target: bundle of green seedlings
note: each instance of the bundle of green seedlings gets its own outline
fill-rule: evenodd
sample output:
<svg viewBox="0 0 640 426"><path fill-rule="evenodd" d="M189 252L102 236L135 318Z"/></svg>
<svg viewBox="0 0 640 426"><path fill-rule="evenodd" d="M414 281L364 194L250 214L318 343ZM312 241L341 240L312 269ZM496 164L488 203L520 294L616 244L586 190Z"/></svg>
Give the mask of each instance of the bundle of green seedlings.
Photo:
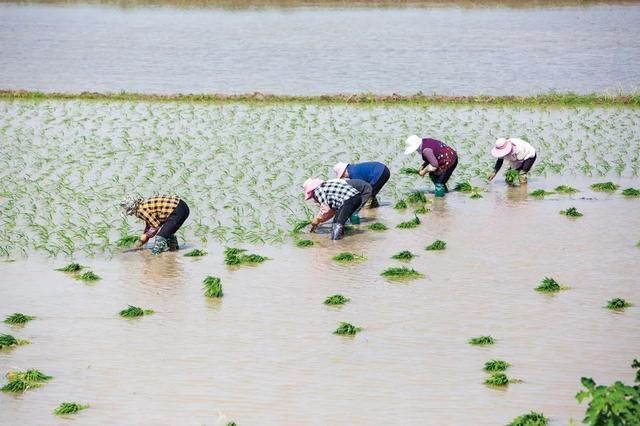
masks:
<svg viewBox="0 0 640 426"><path fill-rule="evenodd" d="M303 229L311 224L311 220L302 220L295 222L295 223L290 233L293 235L299 234Z"/></svg>
<svg viewBox="0 0 640 426"><path fill-rule="evenodd" d="M476 199L483 198L483 197L479 192L475 192L469 197L472 199Z"/></svg>
<svg viewBox="0 0 640 426"><path fill-rule="evenodd" d="M477 187L473 187L469 182L462 182L455 185L454 191L455 191L466 193L473 192L477 192L481 189Z"/></svg>
<svg viewBox="0 0 640 426"><path fill-rule="evenodd" d="M560 211L560 214L563 215L570 217L580 217L584 215L578 211L577 210L575 207L571 207L567 209Z"/></svg>
<svg viewBox="0 0 640 426"><path fill-rule="evenodd" d="M503 373L494 373L484 381L485 385L499 387L506 386L510 383L510 379Z"/></svg>
<svg viewBox="0 0 640 426"><path fill-rule="evenodd" d="M555 192L562 194L572 194L580 191L572 187L564 185L560 185L555 188Z"/></svg>
<svg viewBox="0 0 640 426"><path fill-rule="evenodd" d="M419 191L414 191L406 198L406 202L412 204L422 204L427 203L427 199L425 195L421 192Z"/></svg>
<svg viewBox="0 0 640 426"><path fill-rule="evenodd" d="M374 223L373 223L367 226L367 229L374 231L384 231L388 229L388 227L382 223L378 222Z"/></svg>
<svg viewBox="0 0 640 426"><path fill-rule="evenodd" d="M640 190L633 188L626 188L628 189L624 189L622 192L623 195L629 197L640 197Z"/></svg>
<svg viewBox="0 0 640 426"><path fill-rule="evenodd" d="M539 292L552 293L558 292L561 290L567 289L567 287L561 285L554 279L546 276L543 280L535 290Z"/></svg>
<svg viewBox="0 0 640 426"><path fill-rule="evenodd" d="M139 237L134 235L126 235L117 240L117 247L122 248L129 248L134 247L139 240Z"/></svg>
<svg viewBox="0 0 640 426"><path fill-rule="evenodd" d="M443 241L438 239L439 240L436 240L431 244L425 248L425 250L430 251L434 251L445 250L446 248L446 242Z"/></svg>
<svg viewBox="0 0 640 426"><path fill-rule="evenodd" d="M510 186L518 186L519 184L519 173L516 169L509 168L505 173L505 179L506 183Z"/></svg>
<svg viewBox="0 0 640 426"><path fill-rule="evenodd" d="M332 257L334 261L349 263L347 262L357 262L366 260L366 257L363 255L357 255L351 252L342 252Z"/></svg>
<svg viewBox="0 0 640 426"><path fill-rule="evenodd" d="M14 313L14 314L7 316L5 320L4 319L4 323L14 325L24 324L36 318L35 316L31 316L25 315L21 313Z"/></svg>
<svg viewBox="0 0 640 426"><path fill-rule="evenodd" d="M421 222L419 218L415 215L414 219L400 223L395 227L402 229L409 229L417 227Z"/></svg>
<svg viewBox="0 0 640 426"><path fill-rule="evenodd" d="M407 208L407 204L404 200L400 200L395 204L394 209L405 209Z"/></svg>
<svg viewBox="0 0 640 426"><path fill-rule="evenodd" d="M492 359L492 360L485 362L484 371L491 373L494 372L499 372L506 371L506 370L511 364L505 361L501 360Z"/></svg>
<svg viewBox="0 0 640 426"><path fill-rule="evenodd" d="M297 240L295 244L297 248L298 247L303 248L310 247L314 245L314 241L306 239L302 240Z"/></svg>
<svg viewBox="0 0 640 426"><path fill-rule="evenodd" d="M412 175L413 174L418 174L419 170L417 169L406 167L404 167L400 169L399 173L402 174Z"/></svg>
<svg viewBox="0 0 640 426"><path fill-rule="evenodd" d="M392 256L393 259L402 260L411 260L411 259L416 256L408 250L404 250Z"/></svg>
<svg viewBox="0 0 640 426"><path fill-rule="evenodd" d="M42 373L37 370L28 370L25 372L10 372L6 375L9 382L0 389L2 392L21 393L30 389L39 387L44 383L52 379L53 377Z"/></svg>
<svg viewBox="0 0 640 426"><path fill-rule="evenodd" d="M65 267L56 269L57 271L68 272L72 273L79 272L83 267L83 266L77 263L71 263L66 266Z"/></svg>
<svg viewBox="0 0 640 426"><path fill-rule="evenodd" d="M470 339L469 339L468 343L472 345L482 346L491 345L495 343L495 339L491 336L477 336L479 337L474 337Z"/></svg>
<svg viewBox="0 0 640 426"><path fill-rule="evenodd" d="M230 265L253 264L262 263L269 258L254 254L243 254L247 251L245 249L231 248L226 248L224 252L224 260L225 264Z"/></svg>
<svg viewBox="0 0 640 426"><path fill-rule="evenodd" d="M545 196L554 194L554 192L548 192L543 189L537 189L537 190L530 192L529 195L535 197L543 197Z"/></svg>
<svg viewBox="0 0 640 426"><path fill-rule="evenodd" d="M150 315L154 313L154 311L150 309L143 309L139 307L131 305L127 305L129 306L125 309L120 311L119 315L124 318L133 318L142 316L146 315Z"/></svg>
<svg viewBox="0 0 640 426"><path fill-rule="evenodd" d="M88 271L84 273L77 276L76 278L80 280L89 282L96 281L101 279L101 277L100 277L91 271Z"/></svg>
<svg viewBox="0 0 640 426"><path fill-rule="evenodd" d="M421 215L427 214L430 210L431 209L427 209L425 205L414 210L414 214L416 215L420 214Z"/></svg>
<svg viewBox="0 0 640 426"><path fill-rule="evenodd" d="M607 302L607 308L613 310L624 310L625 308L633 306L632 304L624 299L620 298L613 298Z"/></svg>
<svg viewBox="0 0 640 426"><path fill-rule="evenodd" d="M84 409L89 408L89 405L83 405L78 403L72 402L74 403L68 402L62 402L53 412L57 415L68 415L75 414Z"/></svg>
<svg viewBox="0 0 640 426"><path fill-rule="evenodd" d="M184 254L185 257L201 257L206 255L207 253L206 251L199 249L194 249Z"/></svg>
<svg viewBox="0 0 640 426"><path fill-rule="evenodd" d="M356 327L353 325L349 323L345 322L341 322L337 329L335 330L334 334L341 335L354 335L359 332L362 331L362 328Z"/></svg>
<svg viewBox="0 0 640 426"><path fill-rule="evenodd" d="M12 347L29 344L30 343L28 340L22 339L17 339L13 336L8 334L0 334L0 349Z"/></svg>
<svg viewBox="0 0 640 426"><path fill-rule="evenodd" d="M541 413L531 411L531 412L517 417L507 426L547 426L549 420Z"/></svg>
<svg viewBox="0 0 640 426"><path fill-rule="evenodd" d="M595 183L590 186L592 190L596 191L605 192L615 192L619 187L619 185L617 185L612 182L603 182L601 183Z"/></svg>
<svg viewBox="0 0 640 426"><path fill-rule="evenodd" d="M403 267L390 267L380 274L383 276L390 279L415 279L423 277L424 275L411 268Z"/></svg>
<svg viewBox="0 0 640 426"><path fill-rule="evenodd" d="M329 305L342 305L350 301L350 299L345 297L345 296L339 294L335 294L335 295L330 296L325 299L324 304Z"/></svg>
<svg viewBox="0 0 640 426"><path fill-rule="evenodd" d="M224 294L220 278L211 276L207 276L203 281L204 296L212 298L222 298Z"/></svg>

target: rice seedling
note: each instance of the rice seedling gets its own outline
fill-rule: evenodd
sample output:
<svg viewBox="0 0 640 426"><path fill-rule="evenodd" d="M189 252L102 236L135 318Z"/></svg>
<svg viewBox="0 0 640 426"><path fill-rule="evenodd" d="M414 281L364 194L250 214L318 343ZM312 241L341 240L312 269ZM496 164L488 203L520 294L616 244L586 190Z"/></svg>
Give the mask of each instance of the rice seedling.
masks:
<svg viewBox="0 0 640 426"><path fill-rule="evenodd" d="M13 325L24 324L36 318L35 316L31 316L25 315L21 313L14 313L14 314L7 316L5 320L4 321L5 323Z"/></svg>
<svg viewBox="0 0 640 426"><path fill-rule="evenodd" d="M415 255L409 251L405 250L406 251L402 251L392 256L393 259L404 260L411 260Z"/></svg>
<svg viewBox="0 0 640 426"><path fill-rule="evenodd" d="M414 215L418 215L418 214L422 215L427 214L430 210L431 209L427 209L425 206L423 206L414 210Z"/></svg>
<svg viewBox="0 0 640 426"><path fill-rule="evenodd" d="M411 168L407 167L404 167L400 169L399 173L409 175L418 174L418 169Z"/></svg>
<svg viewBox="0 0 640 426"><path fill-rule="evenodd" d="M339 294L335 294L335 295L330 296L325 299L324 304L329 305L342 305L350 301L350 299L345 297L344 296Z"/></svg>
<svg viewBox="0 0 640 426"><path fill-rule="evenodd" d="M299 234L303 229L311 224L311 220L304 220L300 221L297 221L290 232L292 234Z"/></svg>
<svg viewBox="0 0 640 426"><path fill-rule="evenodd" d="M554 192L548 192L543 189L539 189L529 193L530 196L537 197L543 197L545 196L554 194Z"/></svg>
<svg viewBox="0 0 640 426"><path fill-rule="evenodd" d="M402 229L409 229L417 227L421 222L419 218L415 215L414 219L400 223L395 227Z"/></svg>
<svg viewBox="0 0 640 426"><path fill-rule="evenodd" d="M79 272L83 267L83 266L77 263L71 263L66 266L65 267L56 269L57 271L68 272Z"/></svg>
<svg viewBox="0 0 640 426"><path fill-rule="evenodd" d="M16 339L14 336L6 334L0 334L0 349L11 347L14 347L20 345L25 345L31 343L27 340L21 339Z"/></svg>
<svg viewBox="0 0 640 426"><path fill-rule="evenodd" d="M640 197L640 190L633 188L627 188L622 191L622 194L627 197Z"/></svg>
<svg viewBox="0 0 640 426"><path fill-rule="evenodd" d="M430 251L436 251L445 250L446 248L446 242L438 239L439 240L436 240L431 244L425 248L425 250Z"/></svg>
<svg viewBox="0 0 640 426"><path fill-rule="evenodd" d="M366 257L363 255L357 255L351 252L342 252L332 257L334 261L347 263L352 262L357 262L366 260Z"/></svg>
<svg viewBox="0 0 640 426"><path fill-rule="evenodd" d="M411 268L403 267L390 267L381 273L381 275L387 278L392 279L415 279L423 277L424 275Z"/></svg>
<svg viewBox="0 0 640 426"><path fill-rule="evenodd" d="M505 173L505 179L506 183L510 186L518 186L519 184L519 173L517 170L509 168Z"/></svg>
<svg viewBox="0 0 640 426"><path fill-rule="evenodd" d="M495 343L495 339L491 336L477 336L479 337L474 337L470 339L469 339L468 343L472 345L483 346L489 345L493 345Z"/></svg>
<svg viewBox="0 0 640 426"><path fill-rule="evenodd" d="M607 306L606 306L608 309L620 311L625 309L625 308L633 306L632 304L621 298L613 298L607 302Z"/></svg>
<svg viewBox="0 0 640 426"><path fill-rule="evenodd" d="M28 383L42 383L53 379L53 377L45 374L37 370L31 369L24 372L18 371L10 371L6 376L8 380L12 381L18 379Z"/></svg>
<svg viewBox="0 0 640 426"><path fill-rule="evenodd" d="M55 415L66 415L75 414L84 409L89 408L89 405L83 405L78 403L72 402L74 403L68 402L63 402L53 411Z"/></svg>
<svg viewBox="0 0 640 426"><path fill-rule="evenodd" d="M483 198L483 197L479 192L475 192L469 197L472 199L476 199Z"/></svg>
<svg viewBox="0 0 640 426"><path fill-rule="evenodd" d="M0 389L0 391L10 393L21 393L26 391L30 389L40 387L40 384L27 382L19 378L11 380L5 385Z"/></svg>
<svg viewBox="0 0 640 426"><path fill-rule="evenodd" d="M421 203L423 204L427 202L426 195L425 197L424 193L418 191L414 191L406 198L406 202L412 204L417 204Z"/></svg>
<svg viewBox="0 0 640 426"><path fill-rule="evenodd" d="M489 372L496 372L505 371L511 364L505 361L501 360L492 359L492 360L485 362L484 371Z"/></svg>
<svg viewBox="0 0 640 426"><path fill-rule="evenodd" d="M117 247L122 248L129 248L134 247L139 240L139 237L134 235L126 235L122 237L116 242Z"/></svg>
<svg viewBox="0 0 640 426"><path fill-rule="evenodd" d="M558 186L554 189L556 193L565 194L572 194L580 191L578 191L578 190L569 186L563 185L559 185L561 186Z"/></svg>
<svg viewBox="0 0 640 426"><path fill-rule="evenodd" d="M233 422L229 422L225 425L228 426L237 426L236 422L231 421Z"/></svg>
<svg viewBox="0 0 640 426"><path fill-rule="evenodd" d="M400 200L395 204L394 209L405 209L407 208L407 204L404 200Z"/></svg>
<svg viewBox="0 0 640 426"><path fill-rule="evenodd" d="M517 417L510 422L508 426L548 426L548 419L541 413L530 411L532 412Z"/></svg>
<svg viewBox="0 0 640 426"><path fill-rule="evenodd" d="M554 278L545 277L543 280L535 290L539 292L549 293L553 293L558 292L561 290L567 289L567 287L561 286Z"/></svg>
<svg viewBox="0 0 640 426"><path fill-rule="evenodd" d="M203 281L204 296L214 298L220 298L224 295L222 286L220 278L211 276L207 276Z"/></svg>
<svg viewBox="0 0 640 426"><path fill-rule="evenodd" d="M356 327L353 325L349 323L345 322L341 322L337 329L335 330L334 334L341 335L354 335L363 330L361 329L363 328Z"/></svg>
<svg viewBox="0 0 640 426"><path fill-rule="evenodd" d="M131 305L127 305L129 306L125 309L120 311L119 315L124 318L133 318L142 316L146 315L150 315L154 313L154 311L150 309L143 309L139 307Z"/></svg>
<svg viewBox="0 0 640 426"><path fill-rule="evenodd" d="M466 193L479 191L479 188L475 187L474 187L468 182L461 182L455 185L454 191L456 191Z"/></svg>
<svg viewBox="0 0 640 426"><path fill-rule="evenodd" d="M242 264L243 263L254 264L261 263L267 260L268 260L268 258L257 254L250 254L248 255L241 255L240 259Z"/></svg>
<svg viewBox="0 0 640 426"><path fill-rule="evenodd" d="M584 215L578 211L577 210L575 207L571 207L567 209L560 211L560 214L563 215L570 217L580 217Z"/></svg>
<svg viewBox="0 0 640 426"><path fill-rule="evenodd" d="M378 231L378 232L387 230L388 228L387 226L382 223L378 222L376 222L367 226L367 229L374 231Z"/></svg>
<svg viewBox="0 0 640 426"><path fill-rule="evenodd" d="M509 378L503 373L494 373L484 381L485 385L492 386L505 386L509 384Z"/></svg>
<svg viewBox="0 0 640 426"><path fill-rule="evenodd" d="M84 281L90 282L100 280L101 278L97 275L91 271L88 271L76 277L78 279Z"/></svg>
<svg viewBox="0 0 640 426"><path fill-rule="evenodd" d="M304 248L313 246L314 245L314 241L310 240L299 240L295 242L296 246L297 247Z"/></svg>
<svg viewBox="0 0 640 426"><path fill-rule="evenodd" d="M595 183L590 186L592 190L602 192L615 192L619 187L619 185L617 185L612 182L604 182L600 183Z"/></svg>
<svg viewBox="0 0 640 426"><path fill-rule="evenodd" d="M206 251L199 249L194 249L184 254L185 257L201 257L206 255L207 253Z"/></svg>
<svg viewBox="0 0 640 426"><path fill-rule="evenodd" d="M250 264L254 264L261 263L269 258L254 254L245 254L246 250L245 249L231 248L226 248L224 252L224 260L225 264L230 265Z"/></svg>

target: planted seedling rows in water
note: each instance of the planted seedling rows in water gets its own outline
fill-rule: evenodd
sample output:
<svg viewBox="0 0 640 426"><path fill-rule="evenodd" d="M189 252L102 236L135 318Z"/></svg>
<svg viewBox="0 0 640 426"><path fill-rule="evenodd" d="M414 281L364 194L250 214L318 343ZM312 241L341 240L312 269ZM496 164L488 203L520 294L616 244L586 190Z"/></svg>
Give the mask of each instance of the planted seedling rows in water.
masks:
<svg viewBox="0 0 640 426"><path fill-rule="evenodd" d="M640 190L633 188L627 188L622 191L622 194L627 197L640 197Z"/></svg>
<svg viewBox="0 0 640 426"><path fill-rule="evenodd" d="M479 337L474 337L470 339L469 339L468 343L472 345L483 346L489 345L493 345L495 343L495 339L491 336L477 336Z"/></svg>
<svg viewBox="0 0 640 426"><path fill-rule="evenodd" d="M8 324L16 325L20 324L24 324L36 318L35 316L31 316L25 315L21 313L14 313L14 314L7 316L4 322Z"/></svg>
<svg viewBox="0 0 640 426"><path fill-rule="evenodd" d="M549 293L553 293L568 289L568 287L562 286L554 279L546 276L543 280L535 290L539 292Z"/></svg>
<svg viewBox="0 0 640 426"><path fill-rule="evenodd" d="M13 336L8 334L0 334L0 349L17 346L29 344L30 342L27 340L21 339L17 339Z"/></svg>
<svg viewBox="0 0 640 426"><path fill-rule="evenodd" d="M581 217L584 215L578 211L577 210L575 207L571 207L567 209L560 211L560 214L563 215L570 217Z"/></svg>
<svg viewBox="0 0 640 426"><path fill-rule="evenodd" d="M621 311L628 307L634 306L629 302L628 303L625 299L619 298L614 298L610 300L609 300L607 304L607 308L613 310Z"/></svg>
<svg viewBox="0 0 640 426"><path fill-rule="evenodd" d="M148 315L154 314L154 311L150 309L143 309L139 307L131 305L128 305L128 307L120 312L119 315L124 318L133 318Z"/></svg>
<svg viewBox="0 0 640 426"><path fill-rule="evenodd" d="M394 209L405 209L407 208L407 204L404 200L400 200L395 204Z"/></svg>
<svg viewBox="0 0 640 426"><path fill-rule="evenodd" d="M384 231L388 229L387 226L382 223L378 222L374 223L373 223L367 226L367 229L374 231Z"/></svg>
<svg viewBox="0 0 640 426"><path fill-rule="evenodd" d="M83 268L83 266L77 263L71 263L66 266L65 267L56 269L58 271L73 273L78 272Z"/></svg>
<svg viewBox="0 0 640 426"><path fill-rule="evenodd" d="M414 219L400 223L395 227L402 229L409 229L417 227L421 222L419 218L415 215Z"/></svg>
<svg viewBox="0 0 640 426"><path fill-rule="evenodd" d="M506 183L510 186L518 186L519 184L519 173L517 170L509 168L505 173L505 179Z"/></svg>
<svg viewBox="0 0 640 426"><path fill-rule="evenodd" d="M580 191L572 187L564 185L560 185L555 188L555 192L557 193L564 194L573 194Z"/></svg>
<svg viewBox="0 0 640 426"><path fill-rule="evenodd" d="M254 254L245 254L246 250L237 248L226 248L224 252L224 260L225 264L230 265L252 264L256 264L261 263L269 258Z"/></svg>
<svg viewBox="0 0 640 426"><path fill-rule="evenodd" d="M508 426L548 426L548 419L541 413L530 411L532 412L516 417Z"/></svg>
<svg viewBox="0 0 640 426"><path fill-rule="evenodd" d="M424 275L411 268L403 267L390 267L385 270L381 275L387 278L392 279L415 279L423 277Z"/></svg>
<svg viewBox="0 0 640 426"><path fill-rule="evenodd" d="M352 262L357 262L366 260L366 257L362 255L357 255L351 252L342 252L332 257L332 259L335 261L347 263Z"/></svg>
<svg viewBox="0 0 640 426"><path fill-rule="evenodd" d="M349 323L345 322L341 322L337 329L335 330L334 334L341 335L354 335L363 330L361 329L363 328L356 327L353 325Z"/></svg>
<svg viewBox="0 0 640 426"><path fill-rule="evenodd" d="M415 255L409 251L407 250L403 251L402 251L392 256L393 259L404 260L411 260Z"/></svg>
<svg viewBox="0 0 640 426"><path fill-rule="evenodd" d="M310 247L314 245L314 241L306 239L307 240L297 240L295 244L297 248L298 247L303 248Z"/></svg>
<svg viewBox="0 0 640 426"><path fill-rule="evenodd" d="M540 189L533 191L528 195L535 197L543 197L545 196L554 194L554 192L548 192L543 189Z"/></svg>
<svg viewBox="0 0 640 426"><path fill-rule="evenodd" d="M441 240L435 240L434 242L425 248L425 250L430 251L436 251L445 250L446 248L446 242L445 242Z"/></svg>
<svg viewBox="0 0 640 426"><path fill-rule="evenodd" d="M207 276L203 281L204 296L214 298L222 298L224 294L220 278L211 276Z"/></svg>
<svg viewBox="0 0 640 426"><path fill-rule="evenodd" d="M74 403L68 402L62 402L53 412L57 415L66 415L75 414L84 409L89 408L89 405L83 405L78 403L72 402Z"/></svg>
<svg viewBox="0 0 640 426"><path fill-rule="evenodd" d="M350 299L345 297L345 296L339 294L335 294L335 295L330 296L325 299L324 304L329 305L342 305L350 301Z"/></svg>
<svg viewBox="0 0 640 426"><path fill-rule="evenodd" d="M502 360L498 360L495 359L485 362L484 371L489 372L499 372L504 371L511 365L507 362Z"/></svg>
<svg viewBox="0 0 640 426"><path fill-rule="evenodd" d="M595 183L591 185L591 189L595 191L604 192L615 192L619 187L619 185L617 185L612 182L604 182L602 183Z"/></svg>
<svg viewBox="0 0 640 426"><path fill-rule="evenodd" d="M127 235L120 238L117 242L117 247L122 248L129 248L134 247L139 240L139 237L134 235Z"/></svg>
<svg viewBox="0 0 640 426"><path fill-rule="evenodd" d="M184 254L185 257L201 257L206 255L207 253L206 251L199 249L194 249Z"/></svg>

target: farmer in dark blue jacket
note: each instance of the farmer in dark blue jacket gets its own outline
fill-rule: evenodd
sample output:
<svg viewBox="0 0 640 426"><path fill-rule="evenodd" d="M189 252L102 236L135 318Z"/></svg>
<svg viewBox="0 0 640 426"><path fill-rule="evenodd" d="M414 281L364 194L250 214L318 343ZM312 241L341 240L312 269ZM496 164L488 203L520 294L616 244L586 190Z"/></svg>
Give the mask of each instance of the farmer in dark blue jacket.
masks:
<svg viewBox="0 0 640 426"><path fill-rule="evenodd" d="M379 162L348 163L338 162L333 169L337 179L359 179L369 183L372 187L371 202L370 207L373 208L380 206L376 196L388 180L390 176L390 172L387 166Z"/></svg>

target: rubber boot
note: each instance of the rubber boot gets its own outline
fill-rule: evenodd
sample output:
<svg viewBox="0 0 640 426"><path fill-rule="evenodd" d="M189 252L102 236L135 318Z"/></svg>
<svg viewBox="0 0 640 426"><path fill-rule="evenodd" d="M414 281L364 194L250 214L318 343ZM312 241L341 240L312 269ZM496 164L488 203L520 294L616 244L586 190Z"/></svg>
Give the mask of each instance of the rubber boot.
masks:
<svg viewBox="0 0 640 426"><path fill-rule="evenodd" d="M344 225L338 224L339 223L334 223L332 224L331 235L331 239L334 240L339 240L343 238L344 234Z"/></svg>
<svg viewBox="0 0 640 426"><path fill-rule="evenodd" d="M179 250L178 240L175 234L173 234L167 238L167 242L169 251L175 251Z"/></svg>
<svg viewBox="0 0 640 426"><path fill-rule="evenodd" d="M527 184L528 179L527 174L528 173L520 173L519 176L519 183L522 185Z"/></svg>
<svg viewBox="0 0 640 426"><path fill-rule="evenodd" d="M155 240L154 245L151 250L153 255L158 255L163 252L168 250L168 243L166 238L160 236L156 236Z"/></svg>
<svg viewBox="0 0 640 426"><path fill-rule="evenodd" d="M445 186L442 184L435 184L435 197L444 197L445 193Z"/></svg>
<svg viewBox="0 0 640 426"><path fill-rule="evenodd" d="M359 225L361 223L359 215L356 213L355 213L350 216L350 220L351 224L355 225Z"/></svg>
<svg viewBox="0 0 640 426"><path fill-rule="evenodd" d="M370 208L376 208L380 207L379 201L378 201L377 197L372 197L369 207Z"/></svg>

